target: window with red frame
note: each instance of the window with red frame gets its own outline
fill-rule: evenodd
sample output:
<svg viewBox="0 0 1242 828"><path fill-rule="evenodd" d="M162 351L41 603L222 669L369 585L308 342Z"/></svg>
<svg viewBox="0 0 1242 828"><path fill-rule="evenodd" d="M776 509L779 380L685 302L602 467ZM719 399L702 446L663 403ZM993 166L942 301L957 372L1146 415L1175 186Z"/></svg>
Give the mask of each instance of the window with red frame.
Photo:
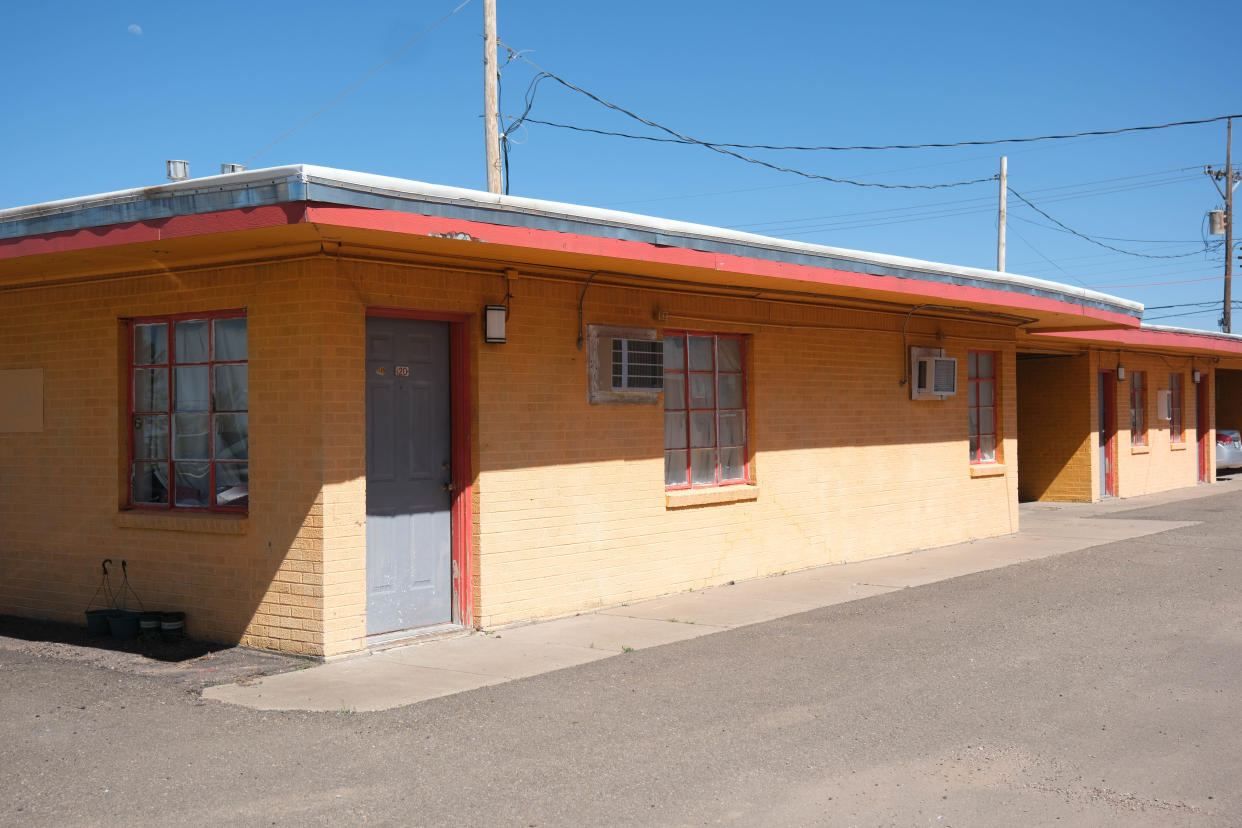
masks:
<svg viewBox="0 0 1242 828"><path fill-rule="evenodd" d="M989 351L970 351L968 355L968 398L970 433L970 460L972 464L997 462L998 433L996 411L996 353Z"/></svg>
<svg viewBox="0 0 1242 828"><path fill-rule="evenodd" d="M1129 376L1130 392L1131 444L1145 447L1148 443L1146 411L1147 403L1147 391L1144 371L1131 371Z"/></svg>
<svg viewBox="0 0 1242 828"><path fill-rule="evenodd" d="M1170 441L1174 443L1184 443L1182 374L1174 373L1169 376L1170 400Z"/></svg>
<svg viewBox="0 0 1242 828"><path fill-rule="evenodd" d="M748 481L746 393L744 364L745 342L743 336L684 332L666 332L664 340L665 464L665 481L668 488L691 488L744 483Z"/></svg>
<svg viewBox="0 0 1242 828"><path fill-rule="evenodd" d="M130 323L130 504L135 507L224 511L248 510L248 378L247 321L243 312L234 311L137 319Z"/></svg>

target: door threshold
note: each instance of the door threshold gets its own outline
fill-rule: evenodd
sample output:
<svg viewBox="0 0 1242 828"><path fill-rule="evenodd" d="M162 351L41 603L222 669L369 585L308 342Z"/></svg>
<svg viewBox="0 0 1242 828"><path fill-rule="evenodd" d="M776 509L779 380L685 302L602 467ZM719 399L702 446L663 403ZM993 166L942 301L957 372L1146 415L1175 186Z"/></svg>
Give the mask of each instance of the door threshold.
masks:
<svg viewBox="0 0 1242 828"><path fill-rule="evenodd" d="M467 634L469 630L460 624L453 622L445 622L428 626L373 635L367 637L366 641L367 649L373 651L381 650L393 647Z"/></svg>

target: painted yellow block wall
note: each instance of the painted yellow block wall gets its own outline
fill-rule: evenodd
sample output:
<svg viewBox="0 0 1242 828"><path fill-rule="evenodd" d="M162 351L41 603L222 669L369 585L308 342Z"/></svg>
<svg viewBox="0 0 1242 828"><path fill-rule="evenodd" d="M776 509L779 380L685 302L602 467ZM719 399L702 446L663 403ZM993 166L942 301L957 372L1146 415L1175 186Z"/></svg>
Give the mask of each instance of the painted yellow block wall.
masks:
<svg viewBox="0 0 1242 828"><path fill-rule="evenodd" d="M1189 357L1163 357L1122 352L1121 361L1127 372L1126 381L1117 383L1118 466L1117 495L1123 498L1155 493L1197 484L1198 465L1194 386L1191 380L1191 362ZM1157 419L1157 393L1170 389L1170 374L1181 374L1184 436L1180 442L1172 440L1170 420ZM1147 446L1135 444L1131 417L1130 398L1135 372L1144 372L1147 389L1146 398Z"/></svg>
<svg viewBox="0 0 1242 828"><path fill-rule="evenodd" d="M512 294L506 345L483 345L476 321L472 337L475 619L484 628L549 617L751 577L905 551L1016 530L1016 466L1001 465L997 476L972 478L967 455L966 353L969 348L998 350L1001 376L1002 458L1017 458L1012 334L1006 327L912 319L909 345L942 347L959 359L961 394L943 401L909 401L899 315L838 311L593 284L583 299L583 323L747 333L752 461L759 495L753 501L668 509L663 482L663 405L589 405L586 354L578 349L580 284L520 276L508 286ZM325 559L326 650L330 655L364 646L365 597L348 573L365 572L365 514L356 483L364 473L363 353L359 348L368 308L478 314L484 304L500 302L507 285L499 277L344 260L327 288L327 325L337 349L333 398L341 405L340 416L324 437L339 457L328 483L354 493L331 512L340 553Z"/></svg>
<svg viewBox="0 0 1242 828"><path fill-rule="evenodd" d="M756 500L680 509L668 509L663 484L663 407L587 404L586 355L576 349L578 286L523 280L516 283L507 345L481 347L479 365L479 621L484 627L553 616L744 578L931 547L1016 530L1016 416L1012 338L1008 328L915 320L908 345L939 347L958 357L961 393L944 401L911 401L902 380L906 371L899 316L799 308L713 297L680 296L601 286L588 289L584 322L748 334L750 348L748 370L754 474L759 491ZM1004 470L996 477L971 477L967 448L966 353L972 347L999 351Z"/></svg>
<svg viewBox="0 0 1242 828"><path fill-rule="evenodd" d="M186 610L192 635L319 655L347 653L365 645L365 321L368 308L387 307L472 314L504 297L505 281L497 276L327 258L267 265L222 267L7 293L0 311L0 370L44 370L44 431L0 435L0 611L80 622L105 557L128 560L135 589L148 608ZM588 405L585 352L578 350L580 284L520 277L513 281L508 345L483 345L475 318L471 344L475 521L472 540L476 622L491 627L805 567L859 559L1014 531L1017 527L1015 363L1012 331L1002 326L912 317L904 347L901 316L592 284L583 300L584 322L747 334L750 428L756 498L748 501L669 509L663 486L663 406ZM245 307L250 355L251 508L246 518L126 512L125 318ZM967 455L966 354L972 347L1000 354L1002 461L995 476L972 477ZM905 385L906 346L942 347L959 359L959 394L942 401L911 401Z"/></svg>
<svg viewBox="0 0 1242 828"><path fill-rule="evenodd" d="M1069 356L1033 355L1017 360L1019 495L1021 500L1090 502L1092 498L1092 451L1096 438L1096 424L1092 419L1091 400L1096 393L1095 380L1088 354Z"/></svg>
<svg viewBox="0 0 1242 828"><path fill-rule="evenodd" d="M100 560L113 559L112 585L119 585L121 559L128 561L131 584L146 609L186 611L188 632L193 636L314 654L323 652L322 562L325 542L325 500L321 490L324 401L322 315L313 268L304 262L179 272L70 286L9 291L0 305L0 369L42 368L44 375L44 429L37 433L0 433L0 612L80 622L101 578ZM252 500L248 518L121 511L127 492L126 318L246 308L248 323Z"/></svg>

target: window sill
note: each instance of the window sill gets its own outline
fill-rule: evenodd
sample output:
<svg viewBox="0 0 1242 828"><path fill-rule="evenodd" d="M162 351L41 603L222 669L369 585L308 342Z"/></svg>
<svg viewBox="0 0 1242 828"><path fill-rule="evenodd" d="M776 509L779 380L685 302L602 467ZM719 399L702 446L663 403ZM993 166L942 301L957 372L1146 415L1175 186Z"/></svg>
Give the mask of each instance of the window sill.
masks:
<svg viewBox="0 0 1242 828"><path fill-rule="evenodd" d="M1170 442L1170 450L1175 451L1183 451L1187 449L1187 443L1184 441L1180 442Z"/></svg>
<svg viewBox="0 0 1242 828"><path fill-rule="evenodd" d="M758 485L742 484L714 488L665 491L666 509L673 509L698 506L756 500L760 494Z"/></svg>
<svg viewBox="0 0 1242 828"><path fill-rule="evenodd" d="M1006 468L1004 464L994 463L982 463L970 465L970 474L971 478L982 478L1002 476L1006 473Z"/></svg>
<svg viewBox="0 0 1242 828"><path fill-rule="evenodd" d="M118 511L113 522L117 527L122 528L232 535L244 535L247 530L248 518L244 515L222 514L178 514L141 510Z"/></svg>
<svg viewBox="0 0 1242 828"><path fill-rule="evenodd" d="M1131 448L1131 454L1150 454L1150 446L1146 445L1132 445Z"/></svg>

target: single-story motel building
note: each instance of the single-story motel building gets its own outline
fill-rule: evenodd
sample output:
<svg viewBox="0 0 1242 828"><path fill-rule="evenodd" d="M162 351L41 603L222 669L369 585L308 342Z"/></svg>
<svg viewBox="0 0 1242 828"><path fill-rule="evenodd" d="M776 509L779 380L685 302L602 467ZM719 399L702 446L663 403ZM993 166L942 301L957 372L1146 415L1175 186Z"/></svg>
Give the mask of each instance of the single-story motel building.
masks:
<svg viewBox="0 0 1242 828"><path fill-rule="evenodd" d="M997 272L799 243L649 217L308 166L288 165L0 211L0 613L79 621L99 582L101 559L122 560L146 609L185 610L192 635L330 658L407 637L460 628L493 628L797 569L876 557L1017 531L1020 499L1092 501L1214 482L1214 429L1242 424L1242 337L1141 326L1141 304L1072 286Z"/></svg>

